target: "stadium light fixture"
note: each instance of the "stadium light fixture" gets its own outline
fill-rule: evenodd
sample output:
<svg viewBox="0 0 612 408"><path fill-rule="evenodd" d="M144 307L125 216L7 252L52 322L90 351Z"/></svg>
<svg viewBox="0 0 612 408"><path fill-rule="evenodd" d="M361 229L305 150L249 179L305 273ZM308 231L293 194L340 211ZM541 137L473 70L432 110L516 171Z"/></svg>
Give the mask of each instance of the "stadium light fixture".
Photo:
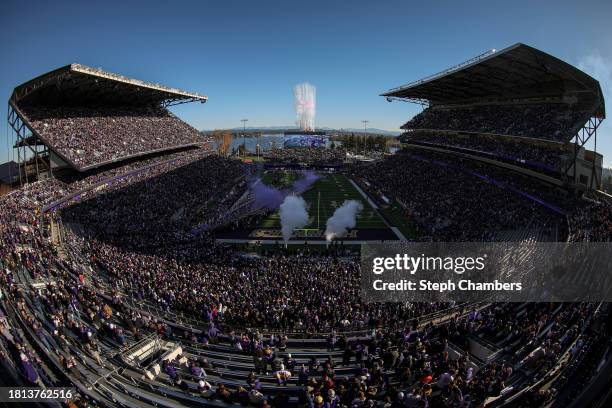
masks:
<svg viewBox="0 0 612 408"><path fill-rule="evenodd" d="M243 125L243 150L246 151L245 132L246 134L246 122L249 120L245 118L246 119L241 119L241 121Z"/></svg>
<svg viewBox="0 0 612 408"><path fill-rule="evenodd" d="M367 124L370 122L367 120L362 120L362 123L364 123L364 155L365 157L367 146L366 148L367 134Z"/></svg>

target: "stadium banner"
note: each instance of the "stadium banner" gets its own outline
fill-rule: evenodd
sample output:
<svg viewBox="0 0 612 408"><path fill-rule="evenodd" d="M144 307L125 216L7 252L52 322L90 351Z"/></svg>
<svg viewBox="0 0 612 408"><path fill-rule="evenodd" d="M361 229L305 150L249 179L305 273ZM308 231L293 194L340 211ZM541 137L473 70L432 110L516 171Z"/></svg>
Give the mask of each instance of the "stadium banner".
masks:
<svg viewBox="0 0 612 408"><path fill-rule="evenodd" d="M408 302L473 301L515 302L585 302L612 301L612 243L579 242L575 243L551 243L525 241L521 242L479 243L470 242L462 243L422 243L410 242L375 244L363 244L361 248L361 297L364 302Z"/></svg>

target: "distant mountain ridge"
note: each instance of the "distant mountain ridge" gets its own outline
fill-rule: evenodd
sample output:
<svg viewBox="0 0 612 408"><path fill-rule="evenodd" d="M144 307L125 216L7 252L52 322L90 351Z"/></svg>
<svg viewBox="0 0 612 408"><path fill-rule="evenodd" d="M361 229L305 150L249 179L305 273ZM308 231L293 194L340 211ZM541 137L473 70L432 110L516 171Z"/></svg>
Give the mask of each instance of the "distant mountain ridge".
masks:
<svg viewBox="0 0 612 408"><path fill-rule="evenodd" d="M246 127L246 131L260 131L264 132L268 130L299 129L295 126L263 126L259 127ZM339 129L327 127L319 127L315 130L328 131L338 131L359 133L363 133L364 129L362 128L341 128ZM367 132L370 133L380 134L390 136L398 136L402 131L396 131L374 128L367 128ZM215 130L225 130L238 131L244 129L241 127L234 127L227 129L203 129L202 132L209 132Z"/></svg>

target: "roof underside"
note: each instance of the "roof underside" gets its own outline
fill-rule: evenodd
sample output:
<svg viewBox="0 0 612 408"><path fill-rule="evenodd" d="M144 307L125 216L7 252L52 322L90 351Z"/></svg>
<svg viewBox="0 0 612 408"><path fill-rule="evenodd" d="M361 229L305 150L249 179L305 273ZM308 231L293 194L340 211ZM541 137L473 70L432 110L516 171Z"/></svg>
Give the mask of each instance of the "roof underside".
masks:
<svg viewBox="0 0 612 408"><path fill-rule="evenodd" d="M170 105L195 101L206 102L207 96L130 78L78 64L71 64L42 75L15 88L11 97L11 101L16 104L83 105L89 104L104 105Z"/></svg>
<svg viewBox="0 0 612 408"><path fill-rule="evenodd" d="M500 51L491 51L462 64L432 76L385 92L382 96L405 99L412 101L426 101L432 104L449 104L485 98L521 98L575 96L579 102L596 106L594 114L602 118L605 118L605 107L602 92L598 81L577 68L548 54L529 46L519 43Z"/></svg>

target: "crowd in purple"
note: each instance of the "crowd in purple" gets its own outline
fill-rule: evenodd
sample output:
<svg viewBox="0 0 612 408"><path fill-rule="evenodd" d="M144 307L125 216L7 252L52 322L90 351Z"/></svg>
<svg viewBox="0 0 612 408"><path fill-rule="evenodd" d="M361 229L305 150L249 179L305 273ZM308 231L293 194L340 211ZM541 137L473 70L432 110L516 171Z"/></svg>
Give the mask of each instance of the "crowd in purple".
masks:
<svg viewBox="0 0 612 408"><path fill-rule="evenodd" d="M160 107L120 106L62 106L58 107L25 105L20 108L34 130L55 149L78 167L82 168L152 151L193 144L204 144L210 141L197 130L185 123L165 109Z"/></svg>
<svg viewBox="0 0 612 408"><path fill-rule="evenodd" d="M524 165L538 169L558 170L561 163L570 158L573 152L568 145L509 137L498 137L487 135L453 135L436 132L414 131L403 134L401 138L404 142L444 148L457 148L466 153L479 155L486 154L486 157L493 158L519 165Z"/></svg>
<svg viewBox="0 0 612 408"><path fill-rule="evenodd" d="M309 147L301 147L295 148L273 149L266 154L266 157L272 162L276 164L297 164L320 165L338 165L343 163L346 158L346 150L341 148Z"/></svg>
<svg viewBox="0 0 612 408"><path fill-rule="evenodd" d="M387 197L397 199L404 207L409 217L415 221L421 236L425 236L437 241L486 241L494 239L496 232L505 229L526 227L534 217L548 223L554 221L554 217L538 205L520 197L512 191L497 187L467 172L458 171L453 167L441 165L451 158L445 155L429 154L431 160L424 158L419 160L426 152L417 151L421 156L414 156L407 153L397 154L383 161L358 167L355 172L358 177L368 182L372 190L376 190Z"/></svg>
<svg viewBox="0 0 612 408"><path fill-rule="evenodd" d="M497 231L535 227L558 228L562 231L571 230L571 240L612 241L612 229L610 223L612 207L604 195L598 194L593 198L572 196L544 185L535 179L485 163L461 158L447 154L416 149L406 149L380 162L353 167L353 175L367 182L366 187L388 198L397 199L416 223L422 235L438 241L485 241L495 239Z"/></svg>
<svg viewBox="0 0 612 408"><path fill-rule="evenodd" d="M173 201L181 202L190 213L205 200L187 199L208 182L230 195L233 177L243 171L240 163L216 157L191 157L184 152L172 161L152 161L146 171L132 175L55 213L41 214L40 208L71 192L105 179L99 175L76 181L49 180L32 184L2 199L2 234L3 288L1 338L3 363L16 364L30 384L54 384L45 368L50 357L77 382L90 383L86 368L109 368L115 364L108 356L154 333L169 340L180 339L185 348L182 354L162 363L162 373L154 380L181 392L215 400L260 406L351 407L415 407L470 406L506 394L511 384L527 372L538 379L558 364L560 358L573 350L597 305L571 304L556 307L540 304L506 304L450 309L448 304L366 304L359 302L359 262L350 255L323 257L305 252L295 255L271 253L251 257L213 243L208 236L186 239L185 226L199 218L173 218L179 207ZM472 224L463 224L458 228L431 228L431 234L440 239L464 240L480 238L487 228L515 227L535 214L546 216L526 202L509 206L510 193L455 171L451 181L448 168L400 154L359 170L363 179L399 194L402 187L389 184L396 178L412 180L436 180L436 185L420 186L431 196L443 183L448 198L419 196L403 197L408 205L420 201L444 212L443 202L466 200L468 196L487 197L491 213L470 215ZM570 218L575 239L601 239L610 236L610 225L593 223L584 216L590 212L605 217L603 202L591 200L581 216ZM506 348L507 359L479 367L457 349L466 348L469 337L483 338ZM251 357L252 367L236 385L219 378L218 351ZM328 333L318 358L293 357L290 342L292 332ZM64 223L63 254L47 239L50 219ZM205 328L197 332L179 329L158 319L167 316L196 320ZM535 390L524 396L530 400L550 401L559 390ZM173 186L189 174L195 187L183 197ZM20 284L25 276L34 281L53 282L36 291L24 290ZM169 246L155 240L155 236L167 237L178 234L182 237ZM423 213L422 224L440 225L434 213ZM40 342L20 336L19 322ZM451 222L467 215L446 212ZM350 338L346 330L360 330L364 335ZM441 318L437 323L422 318L433 313ZM454 189L475 189L469 194L453 193ZM487 216L498 223L480 225ZM158 314L153 316L141 311L145 306ZM263 335L270 329L281 331L279 335ZM465 230L462 235L451 234L450 230ZM105 176L116 176L120 171L114 169ZM460 201L467 209L476 203ZM402 169L401 178L392 169ZM426 157L440 162L441 156Z"/></svg>
<svg viewBox="0 0 612 408"><path fill-rule="evenodd" d="M530 104L511 104L506 105L490 104L483 105L433 106L424 110L402 126L402 129L411 130L421 129L462 131L517 136L558 141L565 141L574 136L577 124L582 125L588 118L587 111L582 107L566 103L534 103Z"/></svg>
<svg viewBox="0 0 612 408"><path fill-rule="evenodd" d="M484 299L473 302L365 302L360 295L362 269L358 251L335 241L324 249L310 244L289 249L276 245L229 245L215 240L216 231L230 222L247 223L234 215L251 208L248 181L259 165L211 153L211 139L173 115L164 105L207 98L74 64L68 73L60 69L15 89L10 103L30 131L79 171L59 172L0 197L0 386L72 387L75 393L66 403L70 408L106 406L145 407L198 406L276 408L470 408L508 405L522 407L569 406L597 373L610 349L612 310L609 303L493 303ZM583 193L545 183L531 172L510 170L508 163L557 175L574 149L569 142L594 110L582 105L583 95L570 97L501 100L497 97L455 105L432 104L403 125L402 141L411 144L392 156L384 152L385 138L360 140L350 136L340 148L273 149L263 155L270 167L341 167L381 208L381 214L415 224L415 241L495 241L519 231L531 240L612 242L612 198L597 191Z"/></svg>
<svg viewBox="0 0 612 408"><path fill-rule="evenodd" d="M214 243L212 235L191 236L188 231L195 223L213 223L242 192L241 180L245 170L240 162L203 153L185 152L148 161L141 172L134 163L80 179L48 180L32 183L0 199L1 238L0 361L17 372L24 384L58 385L60 375L81 386L76 404L87 406L83 399L101 371L122 367L116 354L153 335L182 345L182 353L161 362L160 373L129 376L131 366L104 383L111 388L115 381L135 382L163 395L266 407L467 407L520 392L524 383L545 379L552 370L588 351L585 345L605 335L588 336L601 313L598 304L467 304L363 303L359 296L360 267L358 258L345 252L326 257L306 250L293 254L275 250L252 255ZM353 173L367 187L402 202L419 225L421 238L454 241L490 239L496 230L529 226L535 218L542 224L562 223L564 218L508 188L474 175L480 174L535 195L540 189L537 183L490 166L442 154L405 151L381 161L351 168ZM541 197L569 211L568 228L570 240L608 241L612 235L610 204L601 197L567 199L551 191ZM468 353L470 338L498 345L503 356L488 363L474 362ZM534 387L519 395L530 406L541 406L562 392L558 387ZM40 210L56 200L104 181L104 185L45 214ZM312 337L317 345L310 354L301 351L297 338Z"/></svg>
<svg viewBox="0 0 612 408"><path fill-rule="evenodd" d="M102 238L124 248L155 248L159 246L169 246L171 242L182 239L193 227L203 224L215 224L222 219L236 199L242 195L246 189L246 170L240 161L228 159L215 155L205 157L185 155L187 159L167 162L148 171L136 174L114 182L101 194L82 200L65 211L64 222L83 225L92 238ZM92 216L99 221L92 222Z"/></svg>

